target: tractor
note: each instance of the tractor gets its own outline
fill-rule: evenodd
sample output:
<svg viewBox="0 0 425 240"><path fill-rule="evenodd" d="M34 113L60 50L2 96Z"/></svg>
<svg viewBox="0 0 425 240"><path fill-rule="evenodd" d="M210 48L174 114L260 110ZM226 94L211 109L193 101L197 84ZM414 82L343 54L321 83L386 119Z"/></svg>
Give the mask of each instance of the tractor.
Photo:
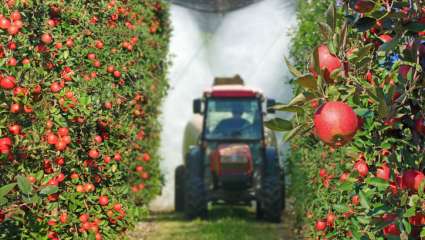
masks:
<svg viewBox="0 0 425 240"><path fill-rule="evenodd" d="M175 169L175 208L177 212L183 212L188 219L207 218L209 203L216 205L220 204L250 206L255 202L257 218L272 222L280 222L282 211L284 207L284 195L283 172L280 165L275 135L272 131L264 127L264 117L269 113L275 113L272 107L276 101L272 99L266 99L260 91L246 86L240 75L230 78L216 78L212 87L204 92L202 98L194 100L193 105L194 118L186 126L183 142L183 155L184 163Z"/></svg>

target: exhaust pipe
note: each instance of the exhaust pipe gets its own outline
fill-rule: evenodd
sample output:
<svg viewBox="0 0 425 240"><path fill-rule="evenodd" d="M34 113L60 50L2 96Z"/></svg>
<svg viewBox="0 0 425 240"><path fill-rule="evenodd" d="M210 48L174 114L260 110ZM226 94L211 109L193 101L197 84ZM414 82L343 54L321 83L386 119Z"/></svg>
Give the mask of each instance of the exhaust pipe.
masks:
<svg viewBox="0 0 425 240"><path fill-rule="evenodd" d="M254 3L262 1L263 0L169 0L173 3L181 6L199 11L217 13L223 13L245 7Z"/></svg>

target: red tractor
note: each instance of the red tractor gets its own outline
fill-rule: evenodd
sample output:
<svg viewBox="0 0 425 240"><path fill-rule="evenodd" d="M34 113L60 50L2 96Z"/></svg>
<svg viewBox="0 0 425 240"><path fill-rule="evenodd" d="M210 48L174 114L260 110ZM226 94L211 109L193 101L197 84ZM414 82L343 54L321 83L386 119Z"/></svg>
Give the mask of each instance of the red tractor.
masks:
<svg viewBox="0 0 425 240"><path fill-rule="evenodd" d="M212 88L204 92L203 98L194 100L193 108L195 115L191 122L186 127L183 146L184 164L177 167L175 175L175 205L176 211L183 211L188 219L207 216L208 203L216 204L251 205L255 200L257 217L273 222L279 222L284 205L284 195L283 174L281 170L274 133L264 127L263 117L268 113L274 112L270 107L276 102L272 99L266 100L260 91L244 86L243 80L238 76L231 78L216 78Z"/></svg>

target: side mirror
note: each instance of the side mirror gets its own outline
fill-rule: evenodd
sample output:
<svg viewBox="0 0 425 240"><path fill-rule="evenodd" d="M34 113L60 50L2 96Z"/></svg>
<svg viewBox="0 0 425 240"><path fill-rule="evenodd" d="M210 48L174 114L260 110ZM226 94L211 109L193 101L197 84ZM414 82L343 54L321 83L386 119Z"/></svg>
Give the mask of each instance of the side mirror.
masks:
<svg viewBox="0 0 425 240"><path fill-rule="evenodd" d="M269 113L274 114L275 112L275 110L270 107L274 106L276 104L276 100L274 99L267 99L267 105L266 103L267 107L267 113Z"/></svg>
<svg viewBox="0 0 425 240"><path fill-rule="evenodd" d="M201 111L202 103L201 99L195 99L193 102L193 112L196 114L201 114Z"/></svg>

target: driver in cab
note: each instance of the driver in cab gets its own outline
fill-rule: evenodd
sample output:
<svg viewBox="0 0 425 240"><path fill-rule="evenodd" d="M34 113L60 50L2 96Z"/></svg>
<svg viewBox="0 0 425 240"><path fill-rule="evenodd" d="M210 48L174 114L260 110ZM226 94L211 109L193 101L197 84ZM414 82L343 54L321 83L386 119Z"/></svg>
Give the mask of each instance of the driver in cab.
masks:
<svg viewBox="0 0 425 240"><path fill-rule="evenodd" d="M242 118L243 113L243 108L239 105L235 105L233 106L232 107L232 117L230 118L224 119L219 122L216 127L214 131L214 132L218 133L227 134L235 130L241 129L250 124L246 119Z"/></svg>

